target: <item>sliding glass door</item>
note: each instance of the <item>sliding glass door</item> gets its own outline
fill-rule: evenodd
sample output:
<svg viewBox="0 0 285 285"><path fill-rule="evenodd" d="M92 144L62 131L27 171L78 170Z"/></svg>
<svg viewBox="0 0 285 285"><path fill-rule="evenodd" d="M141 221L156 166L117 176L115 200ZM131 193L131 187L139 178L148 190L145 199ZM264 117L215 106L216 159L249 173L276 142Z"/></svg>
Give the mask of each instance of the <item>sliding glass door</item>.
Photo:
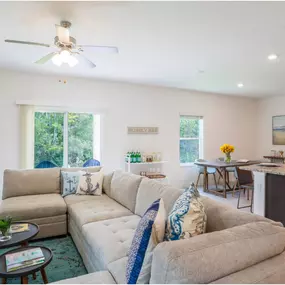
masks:
<svg viewBox="0 0 285 285"><path fill-rule="evenodd" d="M85 113L53 112L37 111L39 112L35 112L35 132L34 155L34 166L44 168L54 165L58 167L82 167L87 160L94 158L95 141L94 134L96 117L93 114Z"/></svg>
<svg viewBox="0 0 285 285"><path fill-rule="evenodd" d="M92 114L80 113L68 113L68 141L67 139L68 147L68 154L67 152L68 160L68 165L71 167L77 167L81 166L89 159L93 158L93 148L94 144L93 141L94 121L94 117Z"/></svg>
<svg viewBox="0 0 285 285"><path fill-rule="evenodd" d="M48 164L48 162L55 164L57 166L62 167L64 164L63 156L64 152L64 113L46 112L35 112L35 129L34 152L34 166L43 165L43 166Z"/></svg>

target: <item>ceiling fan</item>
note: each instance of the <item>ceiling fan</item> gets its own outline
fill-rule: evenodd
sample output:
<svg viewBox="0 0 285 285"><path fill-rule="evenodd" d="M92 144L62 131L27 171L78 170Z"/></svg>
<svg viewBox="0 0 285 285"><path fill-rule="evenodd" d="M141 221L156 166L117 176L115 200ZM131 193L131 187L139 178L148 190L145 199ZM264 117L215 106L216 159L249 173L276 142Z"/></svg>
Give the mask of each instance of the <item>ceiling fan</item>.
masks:
<svg viewBox="0 0 285 285"><path fill-rule="evenodd" d="M76 58L81 58L83 60L92 68L97 67L94 63L82 54L86 48L95 51L101 51L113 53L118 53L118 47L108 46L82 45L77 45L76 39L70 36L70 31L71 23L67 21L61 21L60 25L56 25L56 36L54 39L54 44L47 44L34 42L13 40L6 39L5 42L10 43L22 44L38 46L55 48L58 50L48 54L35 62L37 64L44 64L50 60L56 65L60 66L65 63L72 67L78 64L78 59Z"/></svg>

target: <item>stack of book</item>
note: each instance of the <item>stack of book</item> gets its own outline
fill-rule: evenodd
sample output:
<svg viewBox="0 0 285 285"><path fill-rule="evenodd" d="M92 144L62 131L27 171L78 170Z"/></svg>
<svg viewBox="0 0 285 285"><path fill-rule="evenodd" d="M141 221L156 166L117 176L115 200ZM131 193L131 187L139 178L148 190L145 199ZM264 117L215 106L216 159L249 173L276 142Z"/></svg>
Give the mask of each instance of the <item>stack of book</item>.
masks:
<svg viewBox="0 0 285 285"><path fill-rule="evenodd" d="M41 249L42 248L32 248L30 249L21 251L9 254L6 254L6 262L7 272L9 272L13 271L32 266L44 263L45 259L45 258Z"/></svg>
<svg viewBox="0 0 285 285"><path fill-rule="evenodd" d="M161 179L166 177L166 176L160 173L146 172L145 176L149 178L150 179L158 179L162 178Z"/></svg>
<svg viewBox="0 0 285 285"><path fill-rule="evenodd" d="M11 225L11 232L12 234L22 232L29 231L29 224L27 223L22 223L16 224L17 223Z"/></svg>

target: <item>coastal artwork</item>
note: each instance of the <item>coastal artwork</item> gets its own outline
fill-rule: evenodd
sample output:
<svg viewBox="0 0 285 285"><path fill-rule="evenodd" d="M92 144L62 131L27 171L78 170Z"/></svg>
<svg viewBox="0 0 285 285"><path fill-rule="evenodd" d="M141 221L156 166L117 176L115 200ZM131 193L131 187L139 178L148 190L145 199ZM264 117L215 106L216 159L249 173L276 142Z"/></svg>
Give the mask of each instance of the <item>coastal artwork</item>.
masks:
<svg viewBox="0 0 285 285"><path fill-rule="evenodd" d="M273 145L285 145L285 115L281 116L276 116L272 117L272 131Z"/></svg>

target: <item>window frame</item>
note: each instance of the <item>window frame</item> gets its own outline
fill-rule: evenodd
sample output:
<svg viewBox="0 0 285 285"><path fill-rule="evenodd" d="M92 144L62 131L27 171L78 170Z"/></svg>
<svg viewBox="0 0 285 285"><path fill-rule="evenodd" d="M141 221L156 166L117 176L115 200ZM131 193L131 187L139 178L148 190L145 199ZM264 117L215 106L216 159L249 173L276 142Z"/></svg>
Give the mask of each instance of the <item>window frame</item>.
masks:
<svg viewBox="0 0 285 285"><path fill-rule="evenodd" d="M180 145L181 141L192 140L198 140L199 144L199 158L203 158L204 156L204 139L203 141L204 135L204 117L202 116L193 115L183 114L179 114L179 162L181 167L183 167L194 166L194 162L190 162L182 163L181 160ZM184 137L180 137L180 121L182 117L184 117L190 119L198 119L199 121L199 137L191 138Z"/></svg>
<svg viewBox="0 0 285 285"><path fill-rule="evenodd" d="M102 163L101 158L101 115L93 112L87 111L78 111L73 109L53 107L49 107L35 106L34 113L40 112L59 113L60 113L64 114L63 133L63 165L62 167L66 168L70 167L68 165L68 113L91 114L93 115L93 121L94 123L96 119L96 124L93 124L93 157L94 157ZM35 121L35 117L34 115L34 119ZM34 161L34 156L33 159Z"/></svg>

